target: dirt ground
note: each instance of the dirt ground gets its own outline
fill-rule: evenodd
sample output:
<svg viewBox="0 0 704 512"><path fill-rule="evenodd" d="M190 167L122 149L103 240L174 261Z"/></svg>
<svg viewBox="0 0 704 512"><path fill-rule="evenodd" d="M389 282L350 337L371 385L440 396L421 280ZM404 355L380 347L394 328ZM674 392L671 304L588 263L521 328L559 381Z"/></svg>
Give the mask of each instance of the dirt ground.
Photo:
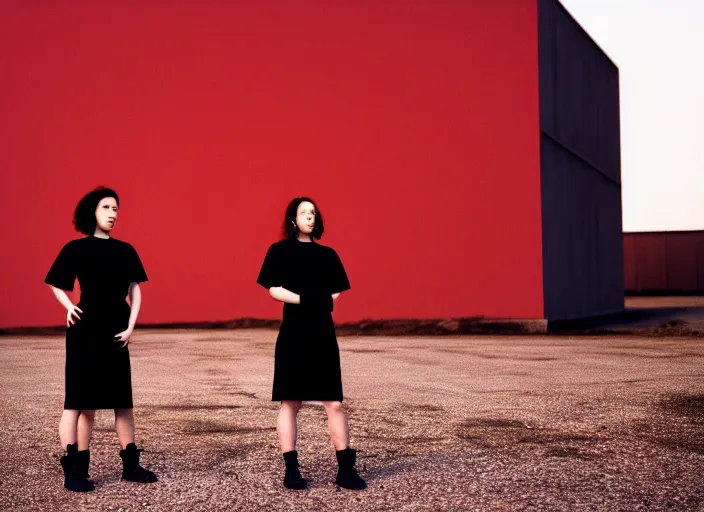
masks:
<svg viewBox="0 0 704 512"><path fill-rule="evenodd" d="M62 406L64 345L62 336L0 336L0 510L208 511L237 510L704 510L704 337L553 336L340 337L345 401L350 421L352 446L358 450L358 468L370 487L362 492L339 490L333 483L336 467L334 451L328 437L324 411L319 404L309 404L300 412L299 450L303 474L312 484L306 492L289 491L282 487L283 466L275 435L276 404L270 401L275 330L144 330L136 332L131 347L138 444L143 447L142 464L158 473L160 482L148 486L121 481L117 441L110 411L99 411L92 446L91 476L98 489L90 494L73 494L63 489L57 428Z"/></svg>

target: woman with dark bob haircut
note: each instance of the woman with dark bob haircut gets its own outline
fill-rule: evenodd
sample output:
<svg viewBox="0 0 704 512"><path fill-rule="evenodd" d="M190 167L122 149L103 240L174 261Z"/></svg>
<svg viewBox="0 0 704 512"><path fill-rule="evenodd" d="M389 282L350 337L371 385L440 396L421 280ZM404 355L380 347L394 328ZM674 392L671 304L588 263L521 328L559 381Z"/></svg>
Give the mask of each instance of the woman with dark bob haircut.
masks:
<svg viewBox="0 0 704 512"><path fill-rule="evenodd" d="M338 464L336 484L344 488L358 490L366 488L366 483L355 470L356 452L350 448L347 420L341 403L343 398L339 351L332 314L334 303L342 292L350 289L350 284L341 260L333 249L317 243L324 231L323 218L314 201L306 196L292 199L286 210L283 228L283 239L270 246L264 260L257 282L268 290L272 298L283 303L283 319L276 342L272 401L281 401L277 429L286 469L283 484L290 489L305 489L307 485L299 470L296 447L297 415L303 401L321 401L326 410L332 443L335 447Z"/></svg>
<svg viewBox="0 0 704 512"><path fill-rule="evenodd" d="M141 306L140 283L148 280L138 254L131 245L110 237L118 217L119 199L116 192L100 186L83 197L76 206L73 222L76 230L87 236L68 242L60 251L44 280L67 311L67 318L64 409L59 428L61 444L66 453L60 460L65 475L64 486L71 491L82 492L95 490L88 473L90 455L89 446L96 409L114 409L115 426L121 447L120 456L123 464L122 479L146 483L158 481L156 475L139 465L140 451L134 443L134 425L130 362L128 346ZM77 277L82 295L75 306L64 290L72 291Z"/></svg>

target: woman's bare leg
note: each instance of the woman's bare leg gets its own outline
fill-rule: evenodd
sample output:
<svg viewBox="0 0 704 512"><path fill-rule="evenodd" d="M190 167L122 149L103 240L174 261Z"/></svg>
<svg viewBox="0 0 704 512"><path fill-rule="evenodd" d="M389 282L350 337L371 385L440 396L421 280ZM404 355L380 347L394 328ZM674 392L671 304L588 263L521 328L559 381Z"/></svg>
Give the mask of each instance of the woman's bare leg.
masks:
<svg viewBox="0 0 704 512"><path fill-rule="evenodd" d="M331 440L336 450L343 450L349 447L349 429L345 413L341 402L337 401L327 401L323 403L327 414Z"/></svg>
<svg viewBox="0 0 704 512"><path fill-rule="evenodd" d="M297 425L297 414L303 402L284 400L281 404L277 422L277 430L282 454L296 449Z"/></svg>
<svg viewBox="0 0 704 512"><path fill-rule="evenodd" d="M77 442L78 430L78 424L79 416L81 411L77 410L65 409L62 414L59 426L59 435L62 449L65 451L69 444L74 444Z"/></svg>
<svg viewBox="0 0 704 512"><path fill-rule="evenodd" d="M92 431L95 418L95 410L81 410L78 418L77 427L77 433L78 451L89 450L90 441L92 436Z"/></svg>
<svg viewBox="0 0 704 512"><path fill-rule="evenodd" d="M121 448L125 449L128 444L134 443L135 435L134 417L132 408L128 408L124 409L114 409L115 417L115 426Z"/></svg>

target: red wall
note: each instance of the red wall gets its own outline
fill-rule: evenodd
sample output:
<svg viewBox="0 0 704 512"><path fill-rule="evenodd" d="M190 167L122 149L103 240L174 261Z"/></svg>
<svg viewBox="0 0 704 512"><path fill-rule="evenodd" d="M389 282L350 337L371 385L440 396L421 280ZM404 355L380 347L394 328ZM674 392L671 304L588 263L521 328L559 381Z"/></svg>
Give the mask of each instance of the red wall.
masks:
<svg viewBox="0 0 704 512"><path fill-rule="evenodd" d="M75 237L70 218L78 197L100 183L114 187L121 195L122 207L114 237L132 242L142 257L151 281L144 286L143 322L222 320L240 317L278 318L280 309L254 282L267 246L277 238L284 207L293 195L308 194L317 200L329 227L323 242L336 248L347 268L353 288L337 309L336 319L478 316L541 318L543 314L541 250L537 54L537 9L535 1L257 2L114 2L26 2L18 0L0 2L0 109L3 113L0 136L1 204L0 323L1 327L60 324L64 315L42 279L62 244Z"/></svg>

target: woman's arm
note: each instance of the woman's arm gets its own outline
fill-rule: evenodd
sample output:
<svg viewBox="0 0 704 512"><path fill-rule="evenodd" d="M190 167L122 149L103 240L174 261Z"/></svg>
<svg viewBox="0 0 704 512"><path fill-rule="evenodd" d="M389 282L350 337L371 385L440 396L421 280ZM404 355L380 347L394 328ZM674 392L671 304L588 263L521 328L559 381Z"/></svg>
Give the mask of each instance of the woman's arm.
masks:
<svg viewBox="0 0 704 512"><path fill-rule="evenodd" d="M80 320L80 316L77 312L84 313L81 309L74 305L64 290L57 288L53 286L50 286L54 295L61 304L67 311L67 326L74 324L76 320ZM75 317L75 321L73 317Z"/></svg>
<svg viewBox="0 0 704 512"><path fill-rule="evenodd" d="M127 328L126 330L115 335L116 339L123 342L123 344L120 348L124 347L128 344L136 324L140 309L142 300L141 288L138 283L134 282L130 284L128 294L130 301L131 310Z"/></svg>
<svg viewBox="0 0 704 512"><path fill-rule="evenodd" d="M301 299L299 294L294 293L282 287L273 287L269 289L271 297L278 301L286 303L295 304L300 304ZM338 293L331 294L333 302L341 295L338 291Z"/></svg>
<svg viewBox="0 0 704 512"><path fill-rule="evenodd" d="M269 289L271 297L278 301L286 303L295 304L300 304L300 295L292 292L282 287L273 287Z"/></svg>
<svg viewBox="0 0 704 512"><path fill-rule="evenodd" d="M138 283L135 282L130 284L128 295L130 300L131 312L128 325L128 330L133 331L135 327L137 321L141 306L142 298L141 289Z"/></svg>

